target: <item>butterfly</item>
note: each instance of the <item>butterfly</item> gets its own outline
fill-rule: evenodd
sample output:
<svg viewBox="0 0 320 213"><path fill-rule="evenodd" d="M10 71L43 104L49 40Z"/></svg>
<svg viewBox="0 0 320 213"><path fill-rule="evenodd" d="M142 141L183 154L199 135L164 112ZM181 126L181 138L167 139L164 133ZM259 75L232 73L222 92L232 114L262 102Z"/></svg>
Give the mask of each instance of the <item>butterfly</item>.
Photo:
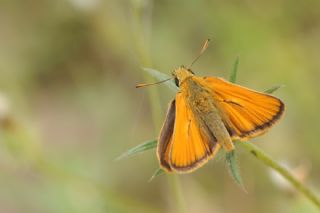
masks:
<svg viewBox="0 0 320 213"><path fill-rule="evenodd" d="M263 134L273 126L283 115L285 108L284 103L279 99L270 95L252 90L216 77L200 77L195 75L192 70L183 66L179 66L172 74L176 84L179 88L174 100L170 101L164 123L162 127L158 138L157 151L157 155L161 168L167 172L186 173L190 173L204 165L210 159L214 157L221 147L228 152L234 150L233 140L245 141ZM205 49L207 44L205 44L203 50Z"/></svg>

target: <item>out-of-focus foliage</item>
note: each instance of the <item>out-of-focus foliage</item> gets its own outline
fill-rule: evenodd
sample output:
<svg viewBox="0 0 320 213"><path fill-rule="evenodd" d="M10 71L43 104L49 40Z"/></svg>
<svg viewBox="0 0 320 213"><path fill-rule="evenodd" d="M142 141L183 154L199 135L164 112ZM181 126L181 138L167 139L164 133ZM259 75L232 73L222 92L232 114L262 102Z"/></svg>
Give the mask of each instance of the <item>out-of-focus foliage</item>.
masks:
<svg viewBox="0 0 320 213"><path fill-rule="evenodd" d="M177 202L166 175L161 175L148 184L148 180L158 167L155 151L150 151L132 158L114 162L115 158L125 150L157 136L169 101L175 95L163 85L140 89L133 88L137 83L154 81L144 74L141 67L152 67L168 74L180 64L188 65L197 54L204 40L208 38L212 39L209 49L193 67L196 74L227 77L237 56L241 57L237 82L245 86L262 91L276 85L286 85L275 93L286 103L287 109L284 119L267 134L253 141L276 159L292 168L295 173L316 191L320 191L319 179L320 171L320 145L318 137L320 118L320 90L318 82L320 78L320 1L309 0L303 1L276 0L264 1L207 1L89 0L26 0L1 0L0 6L0 212L177 212ZM182 195L188 212L316 212L315 208L304 197L297 193L260 163L246 153L238 153L241 172L248 194L244 193L233 181L226 170L224 162L219 157L191 175L179 176ZM155 115L151 109L157 110Z"/></svg>

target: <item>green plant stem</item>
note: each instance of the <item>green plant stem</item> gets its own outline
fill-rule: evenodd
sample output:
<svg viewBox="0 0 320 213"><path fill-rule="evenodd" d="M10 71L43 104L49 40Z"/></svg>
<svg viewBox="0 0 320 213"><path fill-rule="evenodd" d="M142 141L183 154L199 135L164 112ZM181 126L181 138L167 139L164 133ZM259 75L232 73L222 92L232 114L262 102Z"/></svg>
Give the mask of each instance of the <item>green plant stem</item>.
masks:
<svg viewBox="0 0 320 213"><path fill-rule="evenodd" d="M175 174L173 175L167 175L168 177L169 184L170 184L175 197L176 198L177 206L178 207L176 211L175 212L183 213L186 212L185 200L184 199L180 183L182 183L179 180L179 176Z"/></svg>
<svg viewBox="0 0 320 213"><path fill-rule="evenodd" d="M144 82L150 82L154 79L147 73L142 71L142 67L152 67L152 61L150 55L149 46L147 41L149 40L148 36L151 30L151 25L143 25L143 21L147 22L151 22L150 12L146 14L147 9L151 10L151 8L145 8L137 2L136 3L132 3L133 9L132 19L133 31L134 42L138 57L141 65L142 65L140 69L143 76ZM155 129L159 129L160 128L159 124L162 116L160 104L159 93L157 87L148 87L148 94L150 102L152 114L153 122ZM150 2L147 4L151 4L151 0Z"/></svg>
<svg viewBox="0 0 320 213"><path fill-rule="evenodd" d="M142 67L152 67L152 61L150 57L148 45L146 41L149 40L148 36L151 30L151 26L147 25L143 26L143 21L151 23L151 15L150 17L151 12L145 10L147 9L151 10L152 0L149 3L149 8L143 8L142 5L133 5L133 24L135 41L136 47ZM159 95L158 91L156 87L149 87L148 91L152 114L154 126L155 129L160 129L160 124L162 117L162 112L161 108ZM168 177L168 181L172 191L175 197L177 205L178 212L184 212L185 206L183 200L181 191L181 187L177 178ZM143 76L145 81L149 82L152 80L149 74L143 71ZM150 12L147 15L146 12Z"/></svg>
<svg viewBox="0 0 320 213"><path fill-rule="evenodd" d="M280 174L293 185L296 189L302 193L313 203L320 209L320 201L319 197L315 196L317 195L305 186L290 173L286 168L282 166L271 158L271 157L266 154L260 149L256 146L251 143L247 142L239 142L239 145L246 149L248 151L254 156L268 166L275 170Z"/></svg>

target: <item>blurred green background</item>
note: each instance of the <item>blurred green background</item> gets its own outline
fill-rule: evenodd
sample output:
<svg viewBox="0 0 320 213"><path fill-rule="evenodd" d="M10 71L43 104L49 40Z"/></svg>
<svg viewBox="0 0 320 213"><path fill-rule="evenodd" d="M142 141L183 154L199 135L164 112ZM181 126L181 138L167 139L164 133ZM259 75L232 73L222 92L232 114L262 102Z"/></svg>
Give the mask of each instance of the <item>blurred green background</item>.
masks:
<svg viewBox="0 0 320 213"><path fill-rule="evenodd" d="M133 89L136 83L156 81L142 71L141 67L152 67L168 74L180 64L188 65L197 54L205 38L212 38L209 49L192 68L197 74L228 77L236 57L240 56L238 84L262 91L278 84L286 85L275 94L285 102L287 107L284 119L267 134L252 141L277 160L285 164L303 181L319 194L320 160L319 126L320 120L320 89L319 85L320 71L320 1L310 0L303 1L281 0L259 1L207 1L93 0L24 0L1 0L0 5L0 204L0 212L177 212L183 208L188 212L318 212L314 206L261 163L246 152L240 149L238 153L242 177L248 193L243 192L234 182L228 172L222 155L188 176L161 175L151 182L147 181L158 166L155 151L149 151L132 158L114 162L115 158L128 149L143 142L157 137L169 101L175 94L163 85L141 89Z"/></svg>

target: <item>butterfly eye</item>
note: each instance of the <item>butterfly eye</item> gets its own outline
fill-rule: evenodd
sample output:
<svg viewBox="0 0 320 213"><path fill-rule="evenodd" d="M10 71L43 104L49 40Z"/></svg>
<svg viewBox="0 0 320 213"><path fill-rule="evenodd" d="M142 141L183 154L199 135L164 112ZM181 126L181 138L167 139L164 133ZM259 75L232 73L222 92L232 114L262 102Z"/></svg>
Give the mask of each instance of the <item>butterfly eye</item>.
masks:
<svg viewBox="0 0 320 213"><path fill-rule="evenodd" d="M177 87L179 87L179 81L177 77L175 77L174 80Z"/></svg>
<svg viewBox="0 0 320 213"><path fill-rule="evenodd" d="M187 69L190 73L195 74L191 69Z"/></svg>

